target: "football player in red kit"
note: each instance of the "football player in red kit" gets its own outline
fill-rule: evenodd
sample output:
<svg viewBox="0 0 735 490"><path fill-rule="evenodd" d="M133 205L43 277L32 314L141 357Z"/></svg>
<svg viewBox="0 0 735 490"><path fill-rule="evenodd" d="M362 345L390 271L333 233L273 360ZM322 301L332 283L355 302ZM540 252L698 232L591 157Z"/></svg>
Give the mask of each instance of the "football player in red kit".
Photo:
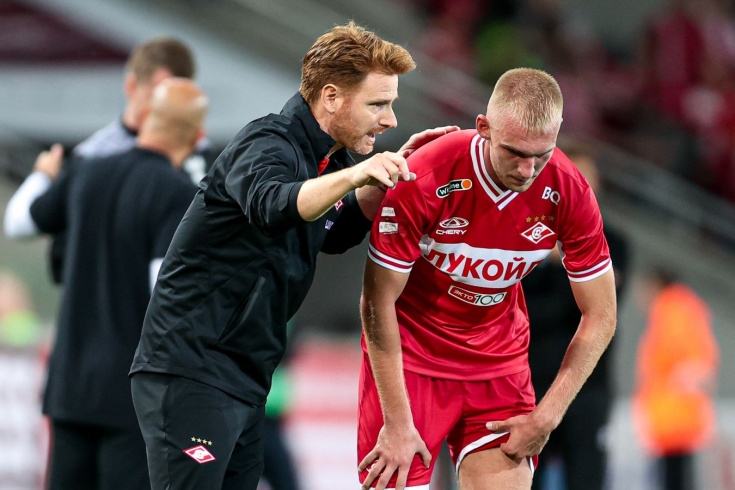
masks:
<svg viewBox="0 0 735 490"><path fill-rule="evenodd" d="M478 115L475 129L451 133L417 150L410 158L410 168L417 176L415 182L405 182L388 191L372 227L361 302L364 358L361 376L358 443L358 469L363 488L428 489L434 460L445 439L456 466L461 488L478 489L503 488L530 489L536 458L610 341L615 329L616 305L612 268L597 201L585 178L555 145L562 120L562 94L556 81L548 73L522 67L505 73L497 82L485 115ZM528 366L529 322L520 281L559 243L564 263L582 318L553 385L536 407Z"/></svg>

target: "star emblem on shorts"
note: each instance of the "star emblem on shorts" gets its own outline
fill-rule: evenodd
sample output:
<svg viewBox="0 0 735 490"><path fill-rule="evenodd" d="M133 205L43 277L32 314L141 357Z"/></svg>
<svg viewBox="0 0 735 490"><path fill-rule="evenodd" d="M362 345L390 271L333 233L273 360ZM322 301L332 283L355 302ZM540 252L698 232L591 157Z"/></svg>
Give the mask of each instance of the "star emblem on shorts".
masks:
<svg viewBox="0 0 735 490"><path fill-rule="evenodd" d="M212 447L213 441L204 439L203 438L191 437L191 441L193 442L197 442L203 444L205 444Z"/></svg>

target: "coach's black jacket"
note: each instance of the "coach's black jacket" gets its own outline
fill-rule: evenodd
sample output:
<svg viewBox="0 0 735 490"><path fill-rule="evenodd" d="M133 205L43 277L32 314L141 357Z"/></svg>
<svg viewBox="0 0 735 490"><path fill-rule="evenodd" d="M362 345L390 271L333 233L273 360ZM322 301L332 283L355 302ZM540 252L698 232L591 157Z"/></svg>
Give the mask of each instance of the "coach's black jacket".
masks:
<svg viewBox="0 0 735 490"><path fill-rule="evenodd" d="M313 279L318 251L340 253L360 243L369 229L370 223L359 210L354 190L315 222L304 222L297 210L297 195L304 181L317 176L317 166L336 142L321 129L301 95L296 94L284 107L280 115L273 114L249 123L223 151L199 186L199 190L176 232L163 264L145 319L140 343L131 370L131 375L137 372L167 373L192 379L215 387L255 405L264 405L270 386L272 374L285 349L287 322L304 300ZM332 154L326 173L354 165L354 161L344 148Z"/></svg>

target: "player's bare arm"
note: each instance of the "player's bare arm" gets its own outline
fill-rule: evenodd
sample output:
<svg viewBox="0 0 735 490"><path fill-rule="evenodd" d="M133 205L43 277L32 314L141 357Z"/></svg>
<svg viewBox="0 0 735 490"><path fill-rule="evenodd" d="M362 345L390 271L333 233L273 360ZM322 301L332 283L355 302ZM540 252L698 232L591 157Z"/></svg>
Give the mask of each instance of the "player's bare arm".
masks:
<svg viewBox="0 0 735 490"><path fill-rule="evenodd" d="M427 467L432 457L414 425L404 379L401 352L401 344L395 309L395 301L402 292L409 275L392 271L376 264L368 259L365 270L361 303L361 316L370 360L381 403L384 422L375 447L359 464L358 472L371 468L361 488L368 489L377 480L376 490L385 489L391 477L397 472L396 490L401 490L405 487L411 463L418 452Z"/></svg>
<svg viewBox="0 0 735 490"><path fill-rule="evenodd" d="M307 221L314 221L320 217L340 199L352 190L367 186L376 186L383 185L392 188L399 179L407 181L415 179L415 175L410 173L405 158L393 152L384 152L375 155L354 166L316 178L307 180L300 189L297 201L298 210L301 216Z"/></svg>
<svg viewBox="0 0 735 490"><path fill-rule="evenodd" d="M609 344L615 330L617 309L614 282L614 274L611 269L603 275L587 282L571 282L573 293L582 315L577 331L568 348L559 371L555 380L538 406L532 413L502 421L491 421L486 426L492 431L510 431L512 437L500 448L511 457L525 457L538 454L546 443L550 434L560 423L569 406L596 365L600 357Z"/></svg>

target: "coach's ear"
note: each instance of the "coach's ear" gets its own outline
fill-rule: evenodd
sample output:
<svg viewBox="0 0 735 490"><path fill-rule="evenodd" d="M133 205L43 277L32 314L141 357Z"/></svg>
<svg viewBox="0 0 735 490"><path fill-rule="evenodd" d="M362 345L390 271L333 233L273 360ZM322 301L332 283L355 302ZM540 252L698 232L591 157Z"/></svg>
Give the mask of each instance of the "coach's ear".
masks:
<svg viewBox="0 0 735 490"><path fill-rule="evenodd" d="M339 88L332 84L327 84L322 88L320 96L320 102L328 114L333 115L339 108L341 103L340 92Z"/></svg>
<svg viewBox="0 0 735 490"><path fill-rule="evenodd" d="M486 115L482 114L479 114L476 119L476 129L479 135L485 139L490 139L490 131L489 122Z"/></svg>

